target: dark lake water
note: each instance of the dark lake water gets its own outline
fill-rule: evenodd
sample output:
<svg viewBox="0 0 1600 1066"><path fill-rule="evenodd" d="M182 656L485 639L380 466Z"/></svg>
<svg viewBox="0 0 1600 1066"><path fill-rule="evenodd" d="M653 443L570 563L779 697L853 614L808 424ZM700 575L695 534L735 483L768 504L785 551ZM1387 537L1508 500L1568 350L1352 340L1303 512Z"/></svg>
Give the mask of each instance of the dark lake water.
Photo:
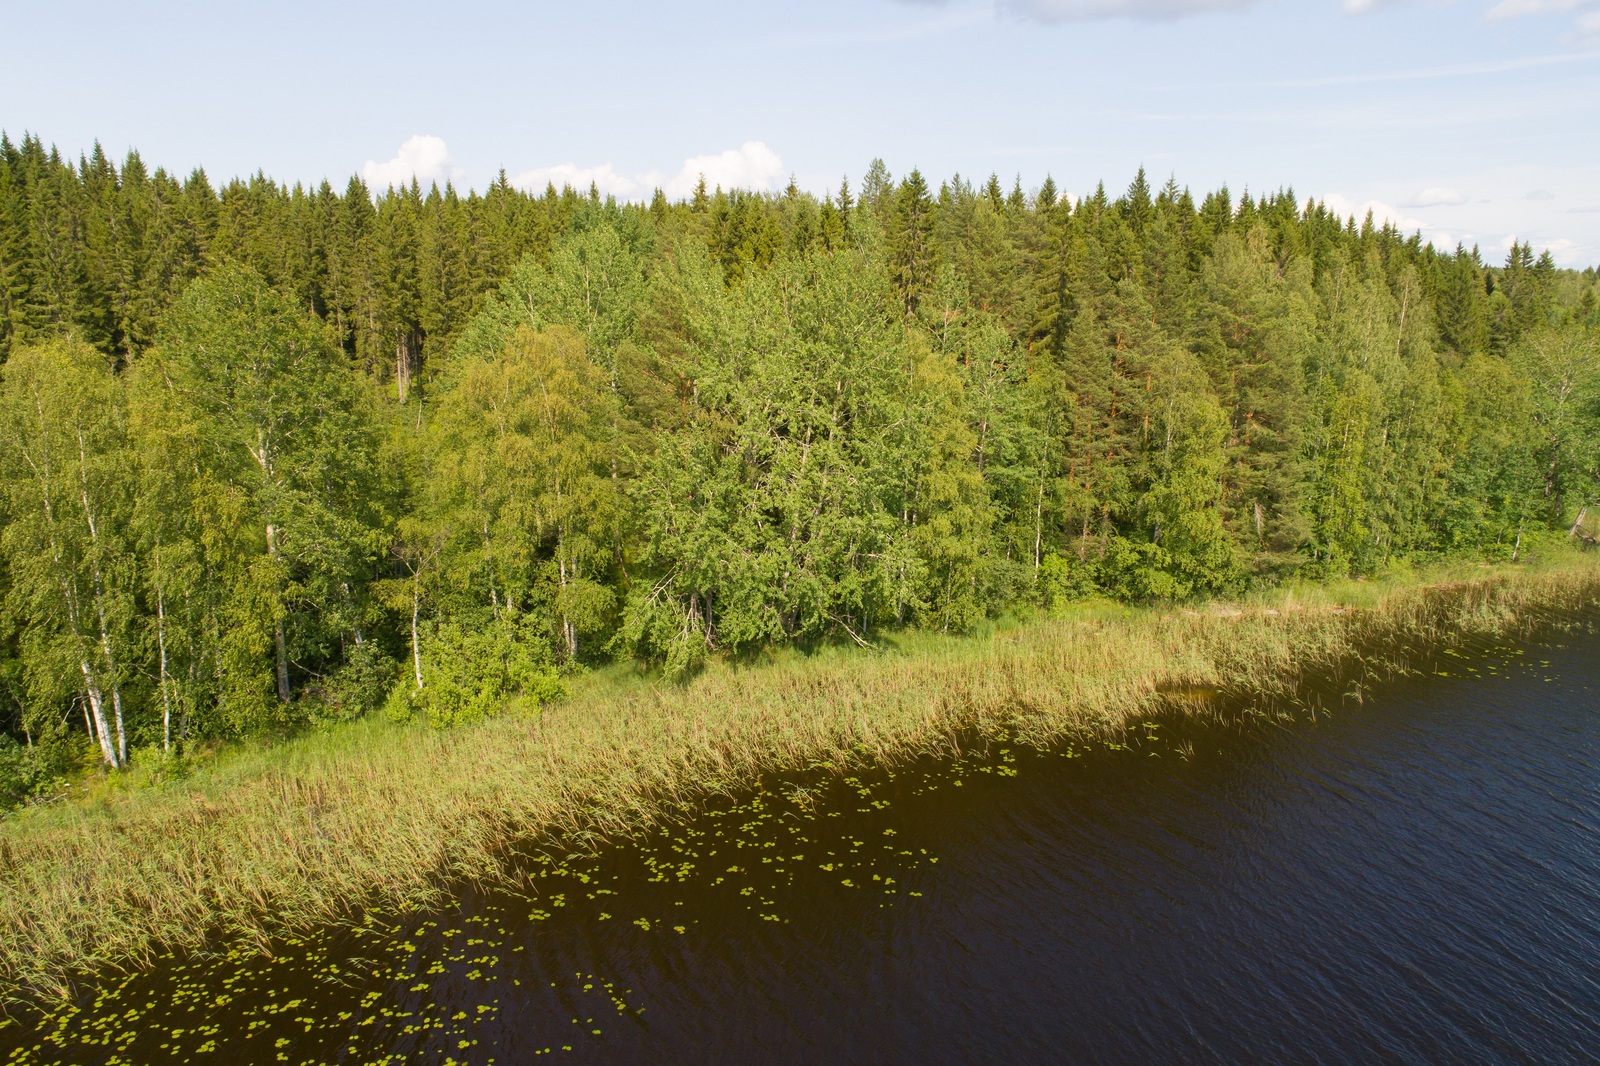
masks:
<svg viewBox="0 0 1600 1066"><path fill-rule="evenodd" d="M782 780L637 844L535 862L529 892L466 894L452 907L279 945L272 960L248 953L180 962L97 989L50 1019L22 1016L0 1031L0 1049L25 1062L529 1062L548 1055L590 1062L1596 1062L1600 1047L1600 637L1575 630L1532 645L1442 656L1426 675L1384 684L1358 702L1323 691L1317 716L1262 714L1229 723L1142 725L1125 745L1038 752L999 742L987 752L824 784Z"/></svg>

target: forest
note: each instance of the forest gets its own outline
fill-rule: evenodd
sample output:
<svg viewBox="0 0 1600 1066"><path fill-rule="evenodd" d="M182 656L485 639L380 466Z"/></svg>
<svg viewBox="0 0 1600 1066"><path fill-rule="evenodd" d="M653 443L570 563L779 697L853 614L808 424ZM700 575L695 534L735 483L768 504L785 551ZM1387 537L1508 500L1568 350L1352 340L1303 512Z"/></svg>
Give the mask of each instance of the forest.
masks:
<svg viewBox="0 0 1600 1066"><path fill-rule="evenodd" d="M208 744L378 714L446 727L549 702L582 670L631 661L674 681L715 657L741 659L778 646L873 645L902 628L964 632L1001 613L1050 612L1092 597L1153 604L1237 595L1286 581L1372 574L1442 556L1510 562L1562 539L1600 491L1600 312L1596 270L1564 270L1523 243L1488 262L1477 248L1438 249L1389 225L1339 216L1289 190L1254 196L1152 184L1142 169L1121 194L952 178L932 187L917 169L896 178L880 160L827 196L700 188L683 202L620 203L590 190L446 189L283 186L261 174L221 186L95 152L72 162L30 135L0 145L0 801L45 792L84 760L113 769Z"/></svg>

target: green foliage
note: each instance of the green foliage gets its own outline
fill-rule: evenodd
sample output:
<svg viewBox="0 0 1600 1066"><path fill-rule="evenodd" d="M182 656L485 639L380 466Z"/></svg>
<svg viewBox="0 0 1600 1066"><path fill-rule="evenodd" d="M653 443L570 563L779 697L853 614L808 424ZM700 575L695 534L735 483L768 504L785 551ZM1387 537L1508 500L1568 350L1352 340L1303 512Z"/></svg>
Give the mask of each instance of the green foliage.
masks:
<svg viewBox="0 0 1600 1066"><path fill-rule="evenodd" d="M258 728L280 717L270 698L287 705L294 689L290 663L325 659L342 636L357 629L363 616L362 595L386 541L386 477L370 398L325 327L246 269L226 268L191 286L169 316L158 345L134 371L149 501L191 501L189 509L162 509L146 516L152 545L165 545L172 563L161 577L174 587L154 590L200 611L188 621L217 634L214 654L225 659L217 698L218 726L236 733ZM201 582L191 590L185 577Z"/></svg>
<svg viewBox="0 0 1600 1066"><path fill-rule="evenodd" d="M1215 400L1205 393L1173 390L1161 414L1166 443L1156 465L1157 475L1140 503L1151 532L1150 566L1162 576L1153 573L1139 578L1151 597L1170 599L1186 597L1198 591L1226 591L1238 578L1241 570L1238 547L1225 530L1221 509L1226 458L1223 446L1227 431L1226 419Z"/></svg>
<svg viewBox="0 0 1600 1066"><path fill-rule="evenodd" d="M109 766L150 749L167 765L198 742L358 717L380 706L442 726L553 698L560 671L628 654L682 678L716 655L745 656L776 645L874 644L889 627L970 632L996 614L1033 604L1055 612L1094 596L1152 603L1240 593L1291 579L1375 574L1443 555L1511 561L1562 540L1581 509L1600 502L1600 281L1516 245L1500 265L1279 193L1242 200L1135 177L1121 196L952 178L933 188L917 169L896 180L881 160L831 196L700 188L687 201L620 204L587 190L450 189L285 188L261 176L215 188L201 171L180 182L138 158L63 160L35 138L0 139L0 718L19 795L87 737Z"/></svg>
<svg viewBox="0 0 1600 1066"><path fill-rule="evenodd" d="M612 442L620 412L603 370L591 361L580 336L560 325L541 332L522 324L492 348L463 347L445 375L447 402L435 425L430 465L435 512L450 534L445 562L451 595L462 605L488 603L493 610L529 611L555 636L568 658L579 657L581 635L602 632L610 618L615 598L610 578L620 505Z"/></svg>
<svg viewBox="0 0 1600 1066"><path fill-rule="evenodd" d="M308 684L300 698L306 705L305 710L308 717L320 722L350 721L363 716L383 706L390 692L396 685L395 679L400 670L395 658L369 640L351 646L333 672Z"/></svg>
<svg viewBox="0 0 1600 1066"><path fill-rule="evenodd" d="M713 283L710 263L683 264L689 306L688 339L696 391L685 427L662 441L632 488L643 532L639 561L653 577L635 586L623 633L634 649L685 669L707 650L846 633L861 641L869 626L923 607L925 566L912 546L917 526L933 520L945 502L928 499L941 445L925 428L941 416L939 390L955 384L932 375L927 347L902 327L896 299L881 264L860 255L788 257L731 291Z"/></svg>
<svg viewBox="0 0 1600 1066"><path fill-rule="evenodd" d="M68 745L22 745L12 737L0 734L0 812L29 799L55 791L64 785L75 763Z"/></svg>
<svg viewBox="0 0 1600 1066"><path fill-rule="evenodd" d="M0 486L7 520L0 537L9 582L4 610L17 637L31 720L24 723L45 733L65 702L82 702L104 760L114 768L127 762L128 726L124 713L124 693L132 677L132 634L136 613L136 562L131 543L132 498L124 387L101 355L82 343L67 341L17 351L0 371Z"/></svg>
<svg viewBox="0 0 1600 1066"><path fill-rule="evenodd" d="M528 713L565 692L553 664L548 645L528 618L504 618L482 626L445 622L431 625L422 642L423 671L426 680L422 688L409 687L403 682L394 691L385 707L391 717L404 718L419 712L436 728L459 725L495 716L514 706Z"/></svg>
<svg viewBox="0 0 1600 1066"><path fill-rule="evenodd" d="M1102 586L1097 567L1086 561L1080 561L1073 553L1062 555L1053 552L1043 557L1040 568L1039 585L1042 602L1051 610L1058 612L1072 604L1092 597Z"/></svg>

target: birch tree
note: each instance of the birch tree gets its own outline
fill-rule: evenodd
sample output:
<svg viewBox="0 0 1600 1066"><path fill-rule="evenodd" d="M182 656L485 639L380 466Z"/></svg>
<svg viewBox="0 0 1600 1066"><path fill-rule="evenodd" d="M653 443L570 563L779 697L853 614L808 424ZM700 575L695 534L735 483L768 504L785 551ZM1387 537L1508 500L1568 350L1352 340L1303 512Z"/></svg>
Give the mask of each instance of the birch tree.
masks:
<svg viewBox="0 0 1600 1066"><path fill-rule="evenodd" d="M191 287L174 309L158 345L141 370L142 385L171 445L187 457L193 471L191 500L233 513L227 531L254 538L256 548L236 560L228 598L233 610L270 632L273 691L281 704L292 700L291 663L327 654L328 640L353 624L353 611L343 606L357 588L365 589L385 548L384 477L370 400L326 327L247 270L227 267Z"/></svg>
<svg viewBox="0 0 1600 1066"><path fill-rule="evenodd" d="M133 560L127 541L130 506L125 410L121 386L100 354L80 342L66 341L14 352L0 374L0 478L9 517L0 538L11 580L5 607L17 627L29 688L40 698L80 696L86 709L86 724L106 764L115 769L127 762L130 725L125 697L133 610Z"/></svg>
<svg viewBox="0 0 1600 1066"><path fill-rule="evenodd" d="M456 570L488 603L492 615L531 613L544 619L566 659L579 656L581 636L601 630L615 599L609 584L620 506L612 438L619 411L604 370L588 357L582 337L563 326L537 332L523 325L490 351L460 353L446 378L436 450L437 489L456 536Z"/></svg>

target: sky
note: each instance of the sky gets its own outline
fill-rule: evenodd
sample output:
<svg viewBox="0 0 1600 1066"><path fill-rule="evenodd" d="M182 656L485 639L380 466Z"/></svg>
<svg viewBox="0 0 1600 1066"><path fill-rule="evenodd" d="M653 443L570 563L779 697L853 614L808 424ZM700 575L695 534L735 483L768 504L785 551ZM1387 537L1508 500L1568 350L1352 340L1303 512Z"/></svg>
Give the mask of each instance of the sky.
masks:
<svg viewBox="0 0 1600 1066"><path fill-rule="evenodd" d="M956 174L1036 188L1048 173L1066 193L1121 192L1142 165L1157 184L1171 176L1198 194L1226 183L1235 195L1288 188L1358 217L1370 210L1439 245L1476 244L1495 262L1513 239L1549 249L1562 266L1600 265L1600 0L872 0L644 2L410 3L80 3L6 4L7 58L0 66L0 127L16 139L27 130L74 156L99 142L116 158L137 147L146 163L184 174L202 165L214 181L261 171L285 183L435 181L482 189L501 170L524 187L567 182L630 198L687 195L700 172L714 185L830 191L881 156L896 177L916 167L935 184Z"/></svg>

